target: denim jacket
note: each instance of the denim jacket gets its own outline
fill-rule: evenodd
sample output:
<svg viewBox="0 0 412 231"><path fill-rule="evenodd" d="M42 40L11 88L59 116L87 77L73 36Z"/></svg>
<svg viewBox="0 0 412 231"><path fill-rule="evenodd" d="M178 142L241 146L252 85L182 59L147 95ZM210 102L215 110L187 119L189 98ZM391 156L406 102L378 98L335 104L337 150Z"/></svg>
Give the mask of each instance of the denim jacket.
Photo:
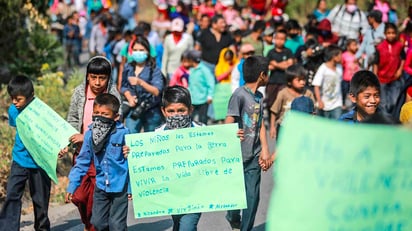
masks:
<svg viewBox="0 0 412 231"><path fill-rule="evenodd" d="M84 142L79 155L76 160L76 163L71 170L69 176L70 181L67 190L70 193L74 193L81 183L83 177L88 170L93 158L96 170L96 187L106 192L111 193L123 192L126 185L128 188L128 192L130 192L128 168L128 163L126 158L124 158L122 148L125 144L125 135L129 134L129 130L123 126L121 122L117 121L115 130L111 135L105 147L100 154L95 154L92 147L92 142L91 129L87 130L84 137Z"/></svg>
<svg viewBox="0 0 412 231"><path fill-rule="evenodd" d="M137 96L138 99L150 99L149 103L150 101L151 108L158 106L160 106L161 99L161 95L157 96L154 96L148 92L142 87L137 85L131 85L128 80L128 77L135 76L135 67L129 63L127 63L124 70L122 74L121 93L123 94L128 90L133 96ZM157 88L161 93L165 86L164 82L164 78L159 68L155 67L153 68L148 65L147 64L139 75L139 78L153 86Z"/></svg>

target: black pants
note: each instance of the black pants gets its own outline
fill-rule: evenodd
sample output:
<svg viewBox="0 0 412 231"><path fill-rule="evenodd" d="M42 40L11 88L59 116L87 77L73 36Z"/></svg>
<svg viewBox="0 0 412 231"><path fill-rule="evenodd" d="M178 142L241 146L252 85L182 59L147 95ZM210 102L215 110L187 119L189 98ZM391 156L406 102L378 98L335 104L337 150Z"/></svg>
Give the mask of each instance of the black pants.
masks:
<svg viewBox="0 0 412 231"><path fill-rule="evenodd" d="M11 166L11 170L7 185L7 193L6 200L0 214L0 230L20 231L20 219L22 204L21 199L23 195L25 186L27 179L29 182L29 187L34 209L34 229L37 231L50 231L50 222L48 216L48 209L50 196L51 182L45 171L40 168L34 169L21 167L20 165L13 161Z"/></svg>
<svg viewBox="0 0 412 231"><path fill-rule="evenodd" d="M208 119L207 115L209 104L205 103L203 104L197 105L193 105L192 119L193 117L194 119L197 115L199 117L198 120L198 122L200 122L204 124L207 124Z"/></svg>
<svg viewBox="0 0 412 231"><path fill-rule="evenodd" d="M92 214L91 222L93 225L96 231L126 231L127 229L128 198L126 186L123 192L115 193L109 193L104 191L100 189L96 186L94 192Z"/></svg>

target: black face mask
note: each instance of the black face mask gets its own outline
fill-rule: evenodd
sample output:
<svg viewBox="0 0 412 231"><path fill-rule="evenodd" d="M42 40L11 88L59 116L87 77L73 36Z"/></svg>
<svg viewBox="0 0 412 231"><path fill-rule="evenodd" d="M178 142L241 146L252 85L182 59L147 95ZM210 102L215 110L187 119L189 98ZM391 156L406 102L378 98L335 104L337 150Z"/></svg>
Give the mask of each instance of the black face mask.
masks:
<svg viewBox="0 0 412 231"><path fill-rule="evenodd" d="M332 34L331 31L323 30L321 30L320 33L321 36L325 38L327 38L331 37Z"/></svg>
<svg viewBox="0 0 412 231"><path fill-rule="evenodd" d="M299 34L295 33L291 33L288 35L292 38L296 38Z"/></svg>
<svg viewBox="0 0 412 231"><path fill-rule="evenodd" d="M172 116L166 117L166 127L171 130L173 129L186 128L191 127L192 121L190 115L176 115Z"/></svg>
<svg viewBox="0 0 412 231"><path fill-rule="evenodd" d="M102 116L93 116L92 119L93 123L92 124L92 139L93 149L96 154L100 153L107 142L109 140L111 132L112 132L116 125L115 121L113 119L104 117Z"/></svg>

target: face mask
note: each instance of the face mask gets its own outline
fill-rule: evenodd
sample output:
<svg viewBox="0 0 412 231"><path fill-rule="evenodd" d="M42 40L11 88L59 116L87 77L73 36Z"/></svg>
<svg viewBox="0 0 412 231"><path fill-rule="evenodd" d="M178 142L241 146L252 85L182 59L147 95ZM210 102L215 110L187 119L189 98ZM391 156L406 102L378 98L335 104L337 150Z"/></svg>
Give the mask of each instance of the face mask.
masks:
<svg viewBox="0 0 412 231"><path fill-rule="evenodd" d="M137 62L137 63L141 63L145 62L148 56L146 52L142 51L133 51L132 53L131 60Z"/></svg>
<svg viewBox="0 0 412 231"><path fill-rule="evenodd" d="M166 117L166 128L172 130L174 129L185 128L191 127L191 123L192 121L190 115L176 115L172 116Z"/></svg>
<svg viewBox="0 0 412 231"><path fill-rule="evenodd" d="M321 30L320 33L322 37L327 38L328 38L332 35L331 31Z"/></svg>
<svg viewBox="0 0 412 231"><path fill-rule="evenodd" d="M92 119L93 123L92 124L92 137L93 149L96 154L100 153L107 142L109 140L110 134L115 127L115 121L112 119L101 116L93 116Z"/></svg>
<svg viewBox="0 0 412 231"><path fill-rule="evenodd" d="M350 13L352 13L356 11L357 10L357 6L354 4L348 4L346 7L347 11Z"/></svg>
<svg viewBox="0 0 412 231"><path fill-rule="evenodd" d="M288 35L292 38L296 38L299 34L295 33L291 33Z"/></svg>

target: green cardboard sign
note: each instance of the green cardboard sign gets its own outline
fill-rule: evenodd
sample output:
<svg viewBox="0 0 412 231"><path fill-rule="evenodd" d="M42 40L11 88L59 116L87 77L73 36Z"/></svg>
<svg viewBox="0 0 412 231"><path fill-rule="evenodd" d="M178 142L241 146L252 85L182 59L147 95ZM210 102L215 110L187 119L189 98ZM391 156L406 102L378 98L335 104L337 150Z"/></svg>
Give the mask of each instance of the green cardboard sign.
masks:
<svg viewBox="0 0 412 231"><path fill-rule="evenodd" d="M275 182L276 186L273 191L269 209L267 230L288 231L373 231L382 230L389 231L412 230L412 153L411 148L412 132L399 127L379 125L353 124L293 113L289 113L281 129L275 173Z"/></svg>
<svg viewBox="0 0 412 231"><path fill-rule="evenodd" d="M236 134L238 129L237 124L208 126L126 135L126 143L131 149L128 159L131 186L132 190L134 212L136 218L214 211L240 209L246 208L246 202L240 141Z"/></svg>
<svg viewBox="0 0 412 231"><path fill-rule="evenodd" d="M60 150L69 144L69 137L78 132L67 122L51 108L38 98L35 98L18 116L16 120L16 124L19 135L24 145L31 155L38 166L42 168L56 184L58 181L56 171L58 154Z"/></svg>
<svg viewBox="0 0 412 231"><path fill-rule="evenodd" d="M227 114L228 106L229 101L232 94L232 91L230 83L219 83L215 85L215 89L213 99L212 105L214 110L214 119L217 120L223 120L225 119Z"/></svg>

